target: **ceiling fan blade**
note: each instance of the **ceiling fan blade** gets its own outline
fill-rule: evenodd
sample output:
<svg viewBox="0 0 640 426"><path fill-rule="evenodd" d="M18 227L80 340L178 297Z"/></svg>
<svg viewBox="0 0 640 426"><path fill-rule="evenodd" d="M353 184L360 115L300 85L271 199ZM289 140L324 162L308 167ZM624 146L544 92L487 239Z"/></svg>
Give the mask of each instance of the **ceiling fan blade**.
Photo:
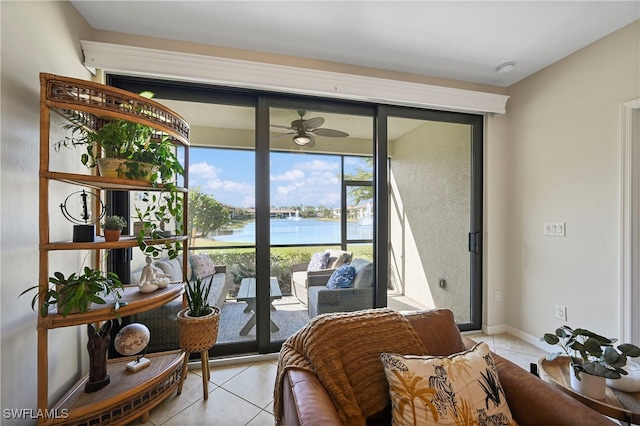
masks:
<svg viewBox="0 0 640 426"><path fill-rule="evenodd" d="M310 137L311 141L307 144L305 146L309 148L311 148L315 146L316 145L316 141L312 134L308 134L310 133L306 134Z"/></svg>
<svg viewBox="0 0 640 426"><path fill-rule="evenodd" d="M321 117L316 117L305 120L304 120L302 124L306 130L307 128L308 130L317 128L323 125L325 121L325 119Z"/></svg>
<svg viewBox="0 0 640 426"><path fill-rule="evenodd" d="M349 135L348 133L332 129L323 128L320 128L309 131L319 136L332 137L348 137Z"/></svg>
<svg viewBox="0 0 640 426"><path fill-rule="evenodd" d="M287 136L293 135L297 134L294 132L290 132L288 133L284 133L274 136L270 138L271 141Z"/></svg>
<svg viewBox="0 0 640 426"><path fill-rule="evenodd" d="M294 130L289 126L287 126L281 125L271 124L270 127L282 128L290 130Z"/></svg>

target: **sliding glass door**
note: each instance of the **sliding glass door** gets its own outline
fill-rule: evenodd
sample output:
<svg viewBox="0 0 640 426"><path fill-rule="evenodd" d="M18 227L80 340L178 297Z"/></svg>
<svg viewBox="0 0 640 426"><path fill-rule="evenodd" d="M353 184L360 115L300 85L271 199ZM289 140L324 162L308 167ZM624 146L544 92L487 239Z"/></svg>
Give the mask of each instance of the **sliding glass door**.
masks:
<svg viewBox="0 0 640 426"><path fill-rule="evenodd" d="M464 328L478 328L480 324L481 290L482 156L482 117L459 114L436 114L429 112L410 112L397 109L388 119L388 151L389 223L388 270L389 282L388 305L399 310L447 308L453 311L456 321Z"/></svg>
<svg viewBox="0 0 640 426"><path fill-rule="evenodd" d="M282 342L319 314L389 306L396 309L450 308L463 330L481 326L482 117L470 115L237 90L201 85L127 77L113 77L113 84L131 91L152 90L158 99L185 117L192 127L189 169L191 239L189 255L207 255L225 276L223 294L216 302L221 309L219 338L210 356L278 351ZM353 277L346 285L330 278L338 270Z"/></svg>

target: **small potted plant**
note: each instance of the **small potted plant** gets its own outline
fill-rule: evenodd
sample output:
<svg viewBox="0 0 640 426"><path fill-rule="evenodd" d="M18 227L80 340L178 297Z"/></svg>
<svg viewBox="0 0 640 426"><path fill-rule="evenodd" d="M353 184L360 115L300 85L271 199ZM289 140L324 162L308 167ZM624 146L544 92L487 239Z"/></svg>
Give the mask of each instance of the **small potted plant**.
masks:
<svg viewBox="0 0 640 426"><path fill-rule="evenodd" d="M101 224L103 230L105 241L109 242L114 241L118 241L120 237L122 230L127 226L127 222L122 216L114 215L105 217L105 218Z"/></svg>
<svg viewBox="0 0 640 426"><path fill-rule="evenodd" d="M120 305L121 292L124 288L117 274L110 272L104 273L99 270L85 267L82 274L72 273L68 278L59 272L55 272L53 277L49 277L49 281L53 286L48 288L43 291L39 291L39 286L34 286L22 292L20 296L35 289L39 292L32 298L31 307L35 310L36 303L41 302L40 315L45 318L48 314L50 306L57 305L58 312L64 317L75 312L85 313L93 303L100 304L106 304L104 297L112 294L115 299L114 308L116 312Z"/></svg>
<svg viewBox="0 0 640 426"><path fill-rule="evenodd" d="M546 333L541 339L551 345L558 345L563 351L554 353L547 356L547 360L552 361L564 353L568 357L571 368L571 385L573 389L588 396L598 399L604 399L605 379L619 379L628 373L624 368L627 364L627 357L640 357L640 348L632 344L626 343L621 344L614 348L613 344L618 340L604 337L586 329L580 328L573 329L567 326L562 326L553 333ZM593 389L590 382L594 382ZM581 383L586 381L590 383Z"/></svg>
<svg viewBox="0 0 640 426"><path fill-rule="evenodd" d="M209 295L213 281L213 275L207 284L199 278L185 284L185 293L187 301L187 307L178 312L179 337L181 348L187 352L201 352L206 351L214 345L217 339L220 310L216 307L209 304Z"/></svg>

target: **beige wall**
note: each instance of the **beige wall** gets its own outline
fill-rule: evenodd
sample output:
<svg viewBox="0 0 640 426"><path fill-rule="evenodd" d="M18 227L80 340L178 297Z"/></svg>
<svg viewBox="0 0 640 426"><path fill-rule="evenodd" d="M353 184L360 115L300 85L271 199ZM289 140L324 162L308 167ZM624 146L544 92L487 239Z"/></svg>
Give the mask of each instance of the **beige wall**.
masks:
<svg viewBox="0 0 640 426"><path fill-rule="evenodd" d="M568 307L568 325L591 328L605 335L619 336L620 330L619 312L620 302L620 254L621 104L640 97L640 20L631 25L591 45L509 88L510 101L507 106L508 131L506 200L508 204L505 225L506 282L509 286L506 323L518 330L537 337L563 323L554 319L554 304ZM566 222L566 238L543 236L543 222Z"/></svg>
<svg viewBox="0 0 640 426"><path fill-rule="evenodd" d="M402 290L402 294L429 308L444 307L451 309L459 322L470 322L470 277L468 243L470 216L470 126L461 124L432 122L426 121L414 130L391 143L394 154L390 164L391 191L390 196L390 274L394 287ZM389 123L390 129L404 119L392 118ZM442 277L447 283L444 289L439 287L439 281Z"/></svg>
<svg viewBox="0 0 640 426"><path fill-rule="evenodd" d="M2 56L1 99L1 141L1 281L1 409L36 408L36 315L30 308L31 296L17 299L21 291L36 284L38 279L38 174L39 130L39 72L47 72L89 79L90 75L83 65L79 40L91 34L91 29L67 2L13 2L1 1ZM49 364L52 374L50 384L51 395L57 396L79 377L79 368L84 358L83 329L54 330L50 335L51 354ZM69 192L68 187L58 186L52 189L51 213L55 239L70 229L70 224L62 219L57 206ZM52 259L62 272L77 267L80 255L60 256L56 254ZM13 422L3 418L1 424L9 424Z"/></svg>

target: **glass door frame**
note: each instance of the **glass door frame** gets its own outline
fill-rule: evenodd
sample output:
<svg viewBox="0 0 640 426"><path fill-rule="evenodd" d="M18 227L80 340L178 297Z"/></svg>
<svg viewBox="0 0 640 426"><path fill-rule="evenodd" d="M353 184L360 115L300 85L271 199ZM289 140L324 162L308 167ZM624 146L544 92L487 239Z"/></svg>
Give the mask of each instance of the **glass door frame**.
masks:
<svg viewBox="0 0 640 426"><path fill-rule="evenodd" d="M376 210L376 217L387 217L389 206L389 192L388 183L389 179L388 156L388 119L392 117L463 124L469 125L471 129L470 142L470 217L469 230L470 294L470 321L457 324L461 331L478 330L482 327L483 262L483 221L484 133L484 116L475 114L430 110L406 107L380 105L378 109L377 120L377 139L375 155L374 180L378 202ZM379 244L375 253L377 262L376 269L378 277L387 277L389 272L389 263L388 244ZM378 241L389 241L389 221L378 221L375 231L378 236ZM380 283L377 288L378 294L376 295L378 306L387 306L387 291L380 291Z"/></svg>

